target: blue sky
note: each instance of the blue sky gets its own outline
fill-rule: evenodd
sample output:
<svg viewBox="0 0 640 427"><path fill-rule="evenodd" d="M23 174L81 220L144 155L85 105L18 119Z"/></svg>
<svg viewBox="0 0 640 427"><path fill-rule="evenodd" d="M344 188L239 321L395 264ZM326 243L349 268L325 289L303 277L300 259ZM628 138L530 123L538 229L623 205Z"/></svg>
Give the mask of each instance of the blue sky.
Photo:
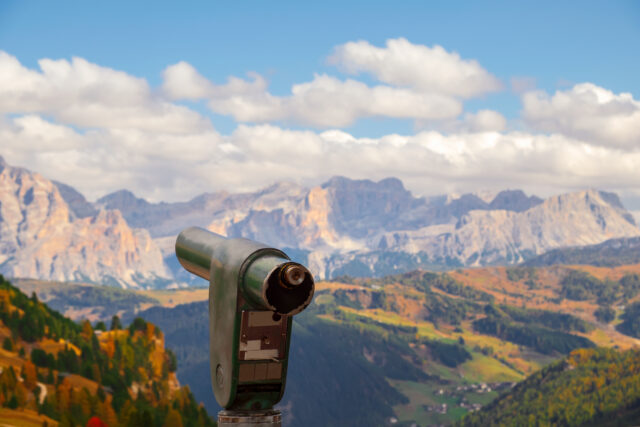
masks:
<svg viewBox="0 0 640 427"><path fill-rule="evenodd" d="M476 60L498 77L507 81L514 76L535 78L537 87L551 91L576 82L590 81L616 92L627 91L640 98L640 56L637 52L640 41L640 4L636 1L529 2L491 1L428 2L420 1L390 2L371 1L275 2L180 2L166 1L142 2L120 1L98 2L75 1L55 2L5 1L0 4L0 48L20 58L24 65L35 66L39 58L69 58L76 56L145 78L153 85L161 83L160 71L169 64L187 60L212 81L221 83L230 75L242 75L251 70L268 77L273 94L287 95L292 83L310 79L314 73L328 70L325 60L335 45L361 39L380 46L389 38L404 37L416 44L439 45ZM497 108L507 117L516 117L520 108L517 97L503 91L469 103L467 109ZM408 121L390 121L380 124L378 119L351 129L359 136L374 136L397 129L410 129ZM233 128L233 121L211 115L218 125L228 131Z"/></svg>
<svg viewBox="0 0 640 427"><path fill-rule="evenodd" d="M126 108L154 111L181 106L212 126L167 142L178 131L128 125L126 138L117 120L103 121L59 113L61 106L44 99L37 107L4 107L5 123L24 130L23 136L49 125L79 142L68 150L64 169L49 166L59 149L42 154L43 143L26 138L4 150L6 160L32 168L74 185L90 197L125 186L150 199L175 199L208 190L249 190L270 181L288 179L307 184L317 183L335 173L359 178L398 175L412 191L421 194L517 186L544 195L594 186L621 192L634 204L639 192L624 170L597 170L597 155L611 162L636 160L639 144L634 117L640 95L640 3L633 1L603 2L370 2L198 2L56 2L4 1L0 3L0 50L20 62L21 73L42 72L38 61L45 58L70 62L72 57L143 80L152 92L142 101L133 99ZM267 86L259 94L252 88L251 108L265 109L264 98L286 103L294 84L317 83L316 76L326 75L339 85L351 80L370 88L381 86L399 96L442 94L462 108L457 114L454 105L446 120L430 111L416 115L377 107L363 114L363 105L354 106L349 120L325 120L332 107L324 111L269 111L267 116L240 111L238 105L214 105L230 75L251 82L250 71L259 74ZM458 54L462 62L476 61L482 72L501 82L501 90L486 85L469 96L431 87L426 92L396 76L386 80L378 73L386 64L360 66L359 71L349 71L350 57L331 64L328 60L337 48L351 42L365 41L364 50L389 49L387 41L403 39L414 52L440 45L450 56ZM179 167L205 171L213 165L223 170L259 163L263 153L250 143L259 137L304 140L319 162L341 163L329 155L344 148L345 154L372 162L360 168L345 166L299 171L280 168L276 160L269 159L262 172L250 177L200 172L188 178L178 176L180 169L167 166L175 157L170 146L196 137L218 147L210 150L203 141L192 145L200 150L194 157L221 154L210 166L184 158ZM83 156L110 151L109 143L146 161L128 164L126 172L105 167L102 173L113 177L100 180L89 171ZM165 91L167 68L182 61L209 82L198 96ZM381 149L398 143L384 140L395 133L407 138L402 147L429 147L424 159L442 155L424 168L404 168L400 157L386 167L381 158L393 157ZM570 112L560 104L531 102L523 114L524 93L537 91L550 98L560 91L573 99ZM606 112L617 110L602 127L612 132L594 130L580 121L581 111ZM357 140L352 147L335 147L322 132L338 130ZM616 98L593 105L581 104L585 92L610 91ZM550 169L560 156L569 162L584 155L585 169L576 167L565 173L560 166ZM527 147L526 138L512 132L521 132L538 139L533 150L504 157L515 147ZM475 126L474 115L483 110L495 112L490 125ZM142 133L159 151L136 148L134 141ZM514 162L512 175L495 173L495 164ZM195 184L189 194L182 194L182 178ZM103 103L102 109L116 108L101 95L91 105ZM483 144L495 151L495 155L472 151ZM139 178L168 168L163 177ZM305 109L314 107L314 100L305 99ZM562 116L555 123L546 111ZM525 85L514 91L513 79ZM301 154L297 163L313 161ZM68 158L80 159L74 169ZM593 85L579 90L576 85L585 83Z"/></svg>

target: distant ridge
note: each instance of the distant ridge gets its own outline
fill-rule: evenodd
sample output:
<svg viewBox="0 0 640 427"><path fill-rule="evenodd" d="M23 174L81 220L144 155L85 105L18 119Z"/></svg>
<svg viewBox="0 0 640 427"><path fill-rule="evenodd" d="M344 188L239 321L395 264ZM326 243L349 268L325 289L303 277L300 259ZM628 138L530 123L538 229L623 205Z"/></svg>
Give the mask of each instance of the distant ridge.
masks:
<svg viewBox="0 0 640 427"><path fill-rule="evenodd" d="M555 249L600 244L610 239L640 237L640 230L616 194L593 189L557 195L543 199L516 189L500 191L418 197L407 190L399 179L393 177L376 181L335 176L322 184L309 187L290 182L279 182L254 192L236 193L226 192L206 193L184 202L150 202L125 189L106 195L93 204L69 185L51 181L35 172L10 166L0 159L0 272L10 277L101 283L125 287L164 287L202 284L184 271L175 258L174 247L176 235L187 226L199 226L228 237L244 237L283 249L294 260L306 264L318 279L343 276L378 277L419 269L446 270L469 266L514 265Z"/></svg>
<svg viewBox="0 0 640 427"><path fill-rule="evenodd" d="M523 265L528 266L547 266L557 264L574 265L574 264L610 267L640 263L640 237L632 237L628 238L619 238L611 239L599 244L579 247L572 247L556 249L547 252L524 262Z"/></svg>

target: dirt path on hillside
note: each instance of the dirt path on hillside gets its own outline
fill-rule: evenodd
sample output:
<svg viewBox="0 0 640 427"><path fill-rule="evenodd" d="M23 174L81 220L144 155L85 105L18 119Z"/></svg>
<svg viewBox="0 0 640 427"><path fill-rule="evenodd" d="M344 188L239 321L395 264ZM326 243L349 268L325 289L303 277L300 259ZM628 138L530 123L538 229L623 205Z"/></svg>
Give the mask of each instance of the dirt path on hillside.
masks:
<svg viewBox="0 0 640 427"><path fill-rule="evenodd" d="M37 382L37 385L40 389L39 400L39 404L42 405L47 395L47 388L43 383L39 382Z"/></svg>

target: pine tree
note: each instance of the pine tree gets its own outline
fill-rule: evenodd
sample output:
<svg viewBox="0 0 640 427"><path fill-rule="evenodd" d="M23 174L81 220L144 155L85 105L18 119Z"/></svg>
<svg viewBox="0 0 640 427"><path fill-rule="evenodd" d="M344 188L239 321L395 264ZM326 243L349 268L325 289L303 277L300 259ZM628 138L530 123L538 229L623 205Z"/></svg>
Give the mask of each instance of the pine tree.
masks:
<svg viewBox="0 0 640 427"><path fill-rule="evenodd" d="M120 319L117 315L114 315L112 318L110 330L120 330L122 329L122 325Z"/></svg>

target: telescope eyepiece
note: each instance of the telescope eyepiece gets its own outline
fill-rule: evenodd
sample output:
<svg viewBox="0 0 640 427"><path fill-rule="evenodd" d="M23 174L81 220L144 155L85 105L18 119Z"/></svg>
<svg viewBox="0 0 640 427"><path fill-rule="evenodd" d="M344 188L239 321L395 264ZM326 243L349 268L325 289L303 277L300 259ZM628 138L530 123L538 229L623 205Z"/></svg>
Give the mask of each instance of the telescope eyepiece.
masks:
<svg viewBox="0 0 640 427"><path fill-rule="evenodd" d="M265 279L260 279L260 300L269 309L281 315L294 315L305 309L311 301L314 291L314 285L313 276L306 267L294 262L288 261L268 270L267 269L261 270L250 267L248 273L251 276L253 272L259 273L255 276ZM278 259L273 259L265 265L268 269L274 262L278 262ZM260 261L253 264L258 267ZM264 261L270 261L266 257Z"/></svg>
<svg viewBox="0 0 640 427"><path fill-rule="evenodd" d="M308 272L303 266L293 263L285 266L281 271L281 284L286 288L291 288L296 287L300 285L304 282L305 276Z"/></svg>

